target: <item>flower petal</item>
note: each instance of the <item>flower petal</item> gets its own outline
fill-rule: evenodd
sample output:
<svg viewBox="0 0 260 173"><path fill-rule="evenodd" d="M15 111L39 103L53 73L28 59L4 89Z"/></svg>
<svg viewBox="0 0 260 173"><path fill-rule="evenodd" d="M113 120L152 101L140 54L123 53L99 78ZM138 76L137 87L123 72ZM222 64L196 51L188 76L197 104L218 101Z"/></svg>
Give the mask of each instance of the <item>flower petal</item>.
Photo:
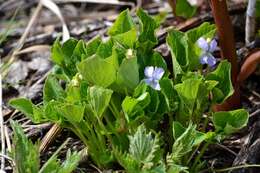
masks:
<svg viewBox="0 0 260 173"><path fill-rule="evenodd" d="M160 85L158 80L154 80L151 78L148 78L144 79L144 82L151 87L156 90L160 90L160 88L161 90Z"/></svg>
<svg viewBox="0 0 260 173"><path fill-rule="evenodd" d="M145 68L144 73L147 78L152 78L153 76L154 71L154 67L152 66L148 66L146 67Z"/></svg>
<svg viewBox="0 0 260 173"><path fill-rule="evenodd" d="M200 63L203 64L207 64L208 62L208 58L207 54L203 54L200 58Z"/></svg>
<svg viewBox="0 0 260 173"><path fill-rule="evenodd" d="M152 87L156 90L161 90L160 86L159 81L155 81L154 80L153 85Z"/></svg>
<svg viewBox="0 0 260 173"><path fill-rule="evenodd" d="M209 47L209 45L205 38L201 37L197 40L197 44L202 50L207 51L208 51Z"/></svg>
<svg viewBox="0 0 260 173"><path fill-rule="evenodd" d="M145 79L144 80L144 81L147 85L152 86L153 80L152 78L147 78Z"/></svg>
<svg viewBox="0 0 260 173"><path fill-rule="evenodd" d="M208 56L207 63L210 67L212 67L216 65L216 59L213 55L209 54Z"/></svg>
<svg viewBox="0 0 260 173"><path fill-rule="evenodd" d="M217 47L217 42L214 38L210 43L209 48L209 52L211 52L211 53L215 51Z"/></svg>
<svg viewBox="0 0 260 173"><path fill-rule="evenodd" d="M157 67L155 67L153 74L153 78L156 80L160 80L162 77L164 73L165 72L163 68Z"/></svg>

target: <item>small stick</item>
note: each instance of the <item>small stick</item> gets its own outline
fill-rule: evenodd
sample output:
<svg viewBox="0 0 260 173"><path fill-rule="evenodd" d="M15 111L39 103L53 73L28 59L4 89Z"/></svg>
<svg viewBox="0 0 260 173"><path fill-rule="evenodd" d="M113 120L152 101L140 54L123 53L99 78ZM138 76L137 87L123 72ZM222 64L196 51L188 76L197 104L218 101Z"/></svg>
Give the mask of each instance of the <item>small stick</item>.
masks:
<svg viewBox="0 0 260 173"><path fill-rule="evenodd" d="M7 146L7 149L10 153L11 149L11 145L10 138L8 133L8 129L6 125L5 128L5 138Z"/></svg>
<svg viewBox="0 0 260 173"><path fill-rule="evenodd" d="M246 14L246 18L245 33L245 39L246 45L249 45L253 40L255 35L256 25L255 27L256 23L256 17L255 19L256 11L256 0L249 0L248 3L248 5Z"/></svg>

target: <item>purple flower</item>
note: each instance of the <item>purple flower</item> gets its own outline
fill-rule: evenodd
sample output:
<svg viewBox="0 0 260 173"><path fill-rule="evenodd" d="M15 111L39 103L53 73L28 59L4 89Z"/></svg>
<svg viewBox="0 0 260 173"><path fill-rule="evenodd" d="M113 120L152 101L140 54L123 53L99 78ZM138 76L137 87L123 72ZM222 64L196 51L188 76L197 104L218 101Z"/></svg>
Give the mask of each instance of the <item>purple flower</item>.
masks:
<svg viewBox="0 0 260 173"><path fill-rule="evenodd" d="M146 78L144 80L146 84L150 86L154 89L156 90L160 90L161 89L160 86L159 81L162 77L164 73L165 72L163 68L157 67L149 66L145 68L144 73Z"/></svg>
<svg viewBox="0 0 260 173"><path fill-rule="evenodd" d="M200 63L203 64L207 64L211 67L212 67L216 64L216 60L214 56L211 54L216 50L217 46L217 43L215 39L212 40L208 39L206 41L206 39L202 37L197 40L197 44L202 50L203 51L201 56L200 59Z"/></svg>

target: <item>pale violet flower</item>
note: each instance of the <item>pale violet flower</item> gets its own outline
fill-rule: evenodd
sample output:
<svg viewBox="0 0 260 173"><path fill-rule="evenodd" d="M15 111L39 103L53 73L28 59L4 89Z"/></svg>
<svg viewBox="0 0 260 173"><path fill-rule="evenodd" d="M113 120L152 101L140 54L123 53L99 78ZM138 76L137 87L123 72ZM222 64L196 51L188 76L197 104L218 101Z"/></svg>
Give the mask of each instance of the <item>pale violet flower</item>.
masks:
<svg viewBox="0 0 260 173"><path fill-rule="evenodd" d="M144 71L145 77L144 81L145 81L146 84L150 86L154 89L156 90L160 90L161 89L160 86L159 81L162 77L164 73L165 72L163 68L157 67L149 66L147 67L146 67Z"/></svg>
<svg viewBox="0 0 260 173"><path fill-rule="evenodd" d="M216 58L211 54L216 50L217 46L217 43L215 39L212 40L208 39L206 41L206 39L202 37L197 40L197 44L202 50L202 54L200 58L200 63L203 64L207 64L211 67L215 66L216 62Z"/></svg>

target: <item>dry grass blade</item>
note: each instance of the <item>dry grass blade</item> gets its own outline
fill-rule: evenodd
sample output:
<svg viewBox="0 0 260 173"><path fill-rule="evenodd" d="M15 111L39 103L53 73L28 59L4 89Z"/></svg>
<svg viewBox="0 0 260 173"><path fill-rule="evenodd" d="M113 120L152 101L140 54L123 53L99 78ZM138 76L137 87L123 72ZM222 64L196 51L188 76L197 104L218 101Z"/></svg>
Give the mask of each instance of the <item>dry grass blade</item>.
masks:
<svg viewBox="0 0 260 173"><path fill-rule="evenodd" d="M54 124L52 127L47 133L42 140L40 146L39 150L41 151L39 152L42 152L46 150L49 145L59 133L60 133L62 129L58 124Z"/></svg>
<svg viewBox="0 0 260 173"><path fill-rule="evenodd" d="M8 68L14 61L16 56L14 55L18 53L23 46L24 43L28 35L30 30L35 22L42 8L42 4L39 2L26 28L18 43L17 47L16 47L10 56L6 56L9 58L10 58L4 65L4 62L1 66L1 72L3 78L7 73L8 69Z"/></svg>
<svg viewBox="0 0 260 173"><path fill-rule="evenodd" d="M69 30L68 29L64 19L60 10L58 6L51 0L41 0L42 5L43 5L47 8L51 10L60 20L62 24L63 34L63 42L64 42L70 38Z"/></svg>
<svg viewBox="0 0 260 173"><path fill-rule="evenodd" d="M132 2L130 2L115 0L55 0L55 2L60 3L78 2L93 3L105 4L118 5L128 5L132 7L133 9L135 6L136 5Z"/></svg>
<svg viewBox="0 0 260 173"><path fill-rule="evenodd" d="M3 106L2 101L2 75L0 75L0 101L1 108L0 109L0 125L1 141L1 154L4 155L5 155L5 137L4 133L5 135L4 130L4 120L2 112L2 104ZM1 166L0 170L4 170L5 166L5 157L1 157Z"/></svg>
<svg viewBox="0 0 260 173"><path fill-rule="evenodd" d="M8 127L6 126L4 126L5 134L5 138L7 146L7 151L10 152L11 152L11 143L8 131Z"/></svg>
<svg viewBox="0 0 260 173"><path fill-rule="evenodd" d="M48 45L34 45L36 46L32 46L19 51L20 52L15 53L15 55L19 55L33 52L38 52L36 51L40 52L45 51L50 51L50 46Z"/></svg>
<svg viewBox="0 0 260 173"><path fill-rule="evenodd" d="M23 34L18 43L17 49L14 51L17 51L18 52L22 47L28 35L30 30L35 22L42 8L42 4L39 2L35 10L35 11L32 16Z"/></svg>

